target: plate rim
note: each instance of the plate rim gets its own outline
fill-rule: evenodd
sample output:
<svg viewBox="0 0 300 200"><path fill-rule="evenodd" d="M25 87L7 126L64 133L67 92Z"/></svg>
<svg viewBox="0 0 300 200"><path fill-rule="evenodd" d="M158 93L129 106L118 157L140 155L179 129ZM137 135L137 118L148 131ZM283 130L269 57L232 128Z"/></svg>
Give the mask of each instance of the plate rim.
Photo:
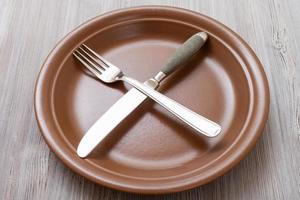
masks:
<svg viewBox="0 0 300 200"><path fill-rule="evenodd" d="M197 186L205 184L224 174L241 161L249 152L254 146L261 135L268 116L270 100L269 88L267 78L262 65L250 46L238 35L230 29L224 25L209 17L191 10L181 8L166 6L139 6L137 7L125 8L111 11L100 15L93 18L80 25L74 29L58 42L56 46L50 52L42 66L35 84L34 95L34 109L39 128L45 141L50 148L60 159L64 164L77 173L96 183L112 188L129 192L151 194L159 194L177 192L193 188ZM189 16L193 15L197 18L207 21L228 34L239 43L241 44L248 53L253 58L252 62L257 66L255 73L261 76L259 77L254 77L263 85L258 88L263 95L260 97L259 106L262 108L260 112L256 113L258 122L255 127L251 127L254 129L251 140L240 150L235 152L235 157L230 159L224 164L222 169L211 173L205 178L198 177L182 184L162 187L163 186L151 187L132 187L132 185L128 185L115 182L108 179L96 177L88 171L81 168L68 156L70 150L59 146L51 136L51 128L48 127L47 122L47 117L43 111L43 95L45 84L45 77L47 74L47 68L51 63L51 61L59 49L76 34L94 24L99 20L122 14L129 14L142 12L146 10L148 12L153 10L162 12L179 13Z"/></svg>

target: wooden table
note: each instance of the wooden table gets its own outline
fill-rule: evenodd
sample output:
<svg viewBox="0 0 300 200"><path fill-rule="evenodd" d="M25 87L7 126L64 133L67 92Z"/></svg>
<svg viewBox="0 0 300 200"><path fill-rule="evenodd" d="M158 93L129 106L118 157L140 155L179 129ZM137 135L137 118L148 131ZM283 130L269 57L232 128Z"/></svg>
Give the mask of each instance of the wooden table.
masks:
<svg viewBox="0 0 300 200"><path fill-rule="evenodd" d="M110 1L80 0L25 0L0 0L0 7L0 151L0 199L6 200L15 199L139 199L147 198L160 199L220 199L224 200L245 199L286 199L293 200L300 199L300 44L300 0L253 0L249 1L223 0L200 1L194 0L185 1L175 0L114 0ZM265 133L251 153L237 166L227 174L208 184L191 190L179 193L159 196L146 196L126 193L110 189L97 185L74 173L64 166L60 160L51 152L42 138L35 119L33 108L33 98L34 84L42 63L49 52L64 35L82 23L91 18L108 11L120 8L150 4L168 5L191 9L215 18L229 27L239 34L247 41L257 54L264 66L269 80L271 95L271 101L269 119L265 129Z"/></svg>

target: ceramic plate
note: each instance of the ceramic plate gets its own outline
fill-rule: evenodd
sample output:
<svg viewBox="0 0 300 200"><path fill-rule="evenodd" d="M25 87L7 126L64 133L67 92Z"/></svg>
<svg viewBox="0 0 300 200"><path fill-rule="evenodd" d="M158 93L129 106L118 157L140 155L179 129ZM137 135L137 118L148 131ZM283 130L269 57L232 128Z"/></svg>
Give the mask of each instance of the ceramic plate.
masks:
<svg viewBox="0 0 300 200"><path fill-rule="evenodd" d="M35 94L35 108L38 124L47 143L56 155L70 168L77 173L97 183L116 189L138 193L167 193L185 190L207 183L228 171L242 159L252 148L261 134L268 115L269 95L267 80L261 64L251 49L239 36L223 25L208 17L188 10L168 7L139 7L120 10L96 17L77 28L60 41L47 58L37 80ZM219 123L223 129L219 137L209 138L197 134L151 100L147 100L106 138L88 158L82 159L76 155L76 149L80 140L91 125L111 106L132 87L123 83L105 84L86 74L81 65L71 54L81 43L85 43L108 60L122 69L126 74L139 80L144 81L155 75L178 46L193 34L199 31L206 31L209 35L208 41L196 55L179 70L162 83L159 91L195 111Z"/></svg>

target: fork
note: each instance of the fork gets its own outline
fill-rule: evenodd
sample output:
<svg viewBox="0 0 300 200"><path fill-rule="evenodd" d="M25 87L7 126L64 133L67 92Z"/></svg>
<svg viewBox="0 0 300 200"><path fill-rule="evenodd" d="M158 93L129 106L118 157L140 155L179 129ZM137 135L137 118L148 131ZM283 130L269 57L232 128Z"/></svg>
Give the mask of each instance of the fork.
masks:
<svg viewBox="0 0 300 200"><path fill-rule="evenodd" d="M119 81L125 82L131 85L138 90L152 99L177 117L200 133L204 134L206 136L210 137L214 137L218 135L221 130L221 126L214 122L204 117L185 107L177 102L154 90L144 85L138 81L134 79L124 75L122 71L117 67L106 60L101 56L88 47L83 43L73 54L78 60L98 78L102 81L106 83L111 83Z"/></svg>

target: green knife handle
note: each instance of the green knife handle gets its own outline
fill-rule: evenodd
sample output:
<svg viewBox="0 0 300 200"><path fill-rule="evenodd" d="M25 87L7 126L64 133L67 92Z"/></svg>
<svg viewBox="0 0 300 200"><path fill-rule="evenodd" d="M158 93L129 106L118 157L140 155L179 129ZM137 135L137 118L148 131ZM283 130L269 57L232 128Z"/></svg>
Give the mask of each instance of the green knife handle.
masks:
<svg viewBox="0 0 300 200"><path fill-rule="evenodd" d="M192 36L179 47L176 51L168 60L164 66L161 71L162 72L167 76L176 70L180 68L181 64L185 62L197 52L203 45L207 39L208 35L204 32L198 32Z"/></svg>

